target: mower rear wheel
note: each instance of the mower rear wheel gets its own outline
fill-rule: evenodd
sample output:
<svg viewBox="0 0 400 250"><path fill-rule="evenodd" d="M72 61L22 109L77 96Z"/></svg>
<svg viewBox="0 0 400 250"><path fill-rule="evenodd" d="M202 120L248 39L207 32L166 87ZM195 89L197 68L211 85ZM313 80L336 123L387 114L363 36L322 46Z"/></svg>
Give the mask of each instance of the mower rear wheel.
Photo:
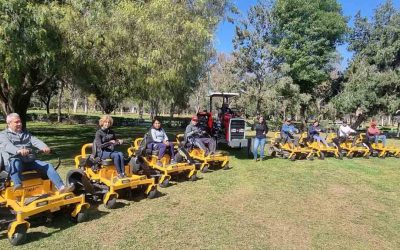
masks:
<svg viewBox="0 0 400 250"><path fill-rule="evenodd" d="M325 159L325 155L324 152L320 151L322 152L319 152L319 156L318 159L323 160Z"/></svg>

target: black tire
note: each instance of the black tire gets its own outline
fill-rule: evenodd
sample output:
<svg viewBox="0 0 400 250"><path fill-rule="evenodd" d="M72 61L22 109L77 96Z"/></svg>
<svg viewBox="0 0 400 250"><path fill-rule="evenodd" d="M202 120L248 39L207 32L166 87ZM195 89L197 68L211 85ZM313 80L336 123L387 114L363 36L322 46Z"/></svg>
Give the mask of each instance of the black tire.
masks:
<svg viewBox="0 0 400 250"><path fill-rule="evenodd" d="M343 160L343 155L340 151L338 154L339 155L335 157L338 158L336 159Z"/></svg>
<svg viewBox="0 0 400 250"><path fill-rule="evenodd" d="M23 244L26 240L27 236L27 226L24 224L20 224L22 225L18 225L16 229L14 234L10 237L8 238L11 244L15 246Z"/></svg>
<svg viewBox="0 0 400 250"><path fill-rule="evenodd" d="M354 156L354 154L352 153L348 154L347 157L348 159L352 159Z"/></svg>
<svg viewBox="0 0 400 250"><path fill-rule="evenodd" d="M156 197L158 193L158 192L157 188L153 187L153 189L147 194L147 198L150 199L152 199Z"/></svg>
<svg viewBox="0 0 400 250"><path fill-rule="evenodd" d="M167 178L162 181L164 182L159 183L159 185L161 188L165 188L169 186L169 179Z"/></svg>
<svg viewBox="0 0 400 250"><path fill-rule="evenodd" d="M178 163L180 163L184 161L184 158L181 154L177 153L174 158L176 158L174 160Z"/></svg>
<svg viewBox="0 0 400 250"><path fill-rule="evenodd" d="M76 217L71 217L71 220L75 223L81 223L86 221L88 217L87 209L83 207L79 213L78 213Z"/></svg>
<svg viewBox="0 0 400 250"><path fill-rule="evenodd" d="M318 158L318 159L323 160L325 159L325 155L324 152L321 151L320 153L319 151L320 155Z"/></svg>
<svg viewBox="0 0 400 250"><path fill-rule="evenodd" d="M294 154L289 158L291 161L295 161L296 159L296 155Z"/></svg>
<svg viewBox="0 0 400 250"><path fill-rule="evenodd" d="M191 181L196 181L197 180L197 176L195 174L193 175L188 179Z"/></svg>
<svg viewBox="0 0 400 250"><path fill-rule="evenodd" d="M208 171L209 168L207 164L206 166L204 166L201 170L202 174L203 173L209 172Z"/></svg>
<svg viewBox="0 0 400 250"><path fill-rule="evenodd" d="M67 174L66 181L68 186L69 185L74 185L74 189L73 192L75 195L79 195L88 193L92 193L92 195L95 191L93 185L91 184L84 171L79 169L74 169L76 170L70 170Z"/></svg>
<svg viewBox="0 0 400 250"><path fill-rule="evenodd" d="M366 159L369 159L370 157L371 156L367 155L363 157Z"/></svg>
<svg viewBox="0 0 400 250"><path fill-rule="evenodd" d="M115 208L115 207L117 203L117 198L115 197L113 197L106 202L105 206L107 209L111 209Z"/></svg>
<svg viewBox="0 0 400 250"><path fill-rule="evenodd" d="M229 163L227 163L223 168L223 170L227 170L230 169Z"/></svg>

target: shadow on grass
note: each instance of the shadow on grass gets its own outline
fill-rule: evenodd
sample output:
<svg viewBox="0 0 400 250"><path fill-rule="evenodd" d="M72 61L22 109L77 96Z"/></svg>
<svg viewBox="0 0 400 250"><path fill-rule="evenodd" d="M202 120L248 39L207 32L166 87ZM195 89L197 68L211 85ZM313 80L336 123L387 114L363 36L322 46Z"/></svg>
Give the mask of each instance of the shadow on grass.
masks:
<svg viewBox="0 0 400 250"><path fill-rule="evenodd" d="M40 226L44 226L55 229L57 229L53 231L48 233L40 232L32 232L28 229L26 241L22 245L28 244L32 242L46 238L58 233L68 228L72 227L76 225L76 223L71 221L65 213L61 214L62 213L53 213L51 218L51 222L47 222L47 218L45 214L42 214L38 216L28 220L31 225L30 229ZM88 218L82 223L91 222L100 218L108 214L109 212L100 211L95 207L91 206L88 212ZM5 232L0 235L0 240L7 239L7 231L3 231Z"/></svg>

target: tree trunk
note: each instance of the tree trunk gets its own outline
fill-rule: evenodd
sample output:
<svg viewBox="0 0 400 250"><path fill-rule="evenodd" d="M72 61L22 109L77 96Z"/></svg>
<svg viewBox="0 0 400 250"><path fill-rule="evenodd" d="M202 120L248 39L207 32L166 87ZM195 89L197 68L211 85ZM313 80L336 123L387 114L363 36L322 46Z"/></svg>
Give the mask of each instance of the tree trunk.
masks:
<svg viewBox="0 0 400 250"><path fill-rule="evenodd" d="M77 113L77 109L79 101L78 97L77 99L76 97L73 101L73 113Z"/></svg>
<svg viewBox="0 0 400 250"><path fill-rule="evenodd" d="M144 107L143 101L140 101L138 106L139 112L139 119L143 119L143 105Z"/></svg>
<svg viewBox="0 0 400 250"><path fill-rule="evenodd" d="M88 104L89 106L88 102L88 98L86 95L84 98L84 113L87 114L88 114Z"/></svg>
<svg viewBox="0 0 400 250"><path fill-rule="evenodd" d="M351 128L355 130L361 125L361 123L365 121L366 120L366 116L363 114L359 114L357 117L356 121L351 125Z"/></svg>
<svg viewBox="0 0 400 250"><path fill-rule="evenodd" d="M47 99L46 103L45 103L47 115L48 114L49 116L50 112L50 99L51 98Z"/></svg>
<svg viewBox="0 0 400 250"><path fill-rule="evenodd" d="M170 105L170 118L173 118L174 114L175 107L173 101Z"/></svg>
<svg viewBox="0 0 400 250"><path fill-rule="evenodd" d="M59 81L60 83L60 90L59 92L57 106L58 104L57 120L59 122L61 122L61 117L62 101L63 91L64 85L64 81Z"/></svg>
<svg viewBox="0 0 400 250"><path fill-rule="evenodd" d="M300 107L300 112L301 126L300 130L305 131L306 127L307 129L306 116L306 110L307 108L306 104L301 104Z"/></svg>

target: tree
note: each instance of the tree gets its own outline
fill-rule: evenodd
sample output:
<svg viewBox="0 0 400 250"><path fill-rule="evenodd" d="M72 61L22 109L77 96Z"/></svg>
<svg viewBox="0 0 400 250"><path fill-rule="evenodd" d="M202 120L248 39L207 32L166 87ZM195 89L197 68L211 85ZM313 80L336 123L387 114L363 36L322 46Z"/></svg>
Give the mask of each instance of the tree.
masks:
<svg viewBox="0 0 400 250"><path fill-rule="evenodd" d="M38 97L41 102L45 105L47 114L50 114L50 104L51 100L53 97L58 95L59 87L55 78L52 78L42 87L38 89L37 94Z"/></svg>
<svg viewBox="0 0 400 250"><path fill-rule="evenodd" d="M31 97L34 92L42 87L51 79L55 76L62 61L58 59L63 55L61 48L61 36L53 20L53 14L48 4L35 1L17 0L0 0L0 7L0 104L3 115L13 112L20 113L24 128L26 123L26 115L30 102Z"/></svg>
<svg viewBox="0 0 400 250"><path fill-rule="evenodd" d="M247 19L240 21L236 27L236 33L233 41L234 49L234 63L232 69L240 80L240 89L246 92L247 98L245 98L248 109L250 108L253 115L261 112L261 107L263 107L268 97L268 90L272 88L276 81L273 70L271 66L272 61L271 54L271 45L266 38L271 31L270 8L267 4L259 1L256 5L250 8Z"/></svg>
<svg viewBox="0 0 400 250"><path fill-rule="evenodd" d="M268 39L272 45L273 64L274 68L278 69L283 65L288 65L287 75L293 79L293 83L298 85L301 94L310 94L314 99L314 88L319 84L329 79L329 74L332 70L333 64L336 57L336 46L342 42L347 31L346 20L342 14L341 6L334 0L277 0L272 7L271 16L272 27ZM307 103L303 102L300 109L303 122L305 122Z"/></svg>
<svg viewBox="0 0 400 250"><path fill-rule="evenodd" d="M372 116L382 112L390 115L400 108L400 11L395 9L391 1L388 1L375 11L374 19L370 22L359 13L355 17L355 25L350 35L350 44L349 48L355 52L353 59L345 75L345 82L343 91L334 101L337 108L344 112L353 113L358 109L363 111L363 115L352 126L357 127L368 116Z"/></svg>

